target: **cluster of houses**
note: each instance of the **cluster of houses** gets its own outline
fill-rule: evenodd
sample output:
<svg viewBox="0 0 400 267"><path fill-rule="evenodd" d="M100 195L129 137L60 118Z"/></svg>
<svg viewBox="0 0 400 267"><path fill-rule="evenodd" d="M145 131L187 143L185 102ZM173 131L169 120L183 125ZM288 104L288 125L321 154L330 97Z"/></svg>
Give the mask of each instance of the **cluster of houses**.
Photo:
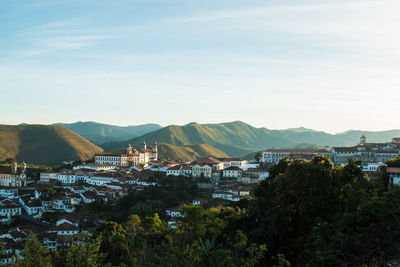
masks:
<svg viewBox="0 0 400 267"><path fill-rule="evenodd" d="M62 250L73 245L78 245L83 241L85 237L91 235L86 231L82 231L80 227L80 219L72 215L64 215L57 219L54 224L35 222L27 224L22 224L16 227L11 228L6 232L0 235L0 243L3 247L2 255L0 253L0 264L5 265L9 265L13 264L18 260L23 258L24 244L31 234L35 235L43 245L47 246L51 251Z"/></svg>
<svg viewBox="0 0 400 267"><path fill-rule="evenodd" d="M329 156L332 160L334 164L342 166L347 164L348 160L352 158L356 160L361 160L363 163L362 168L363 172L373 175L381 169L379 167L386 166L385 162L400 155L400 138L392 138L391 142L379 143L368 143L366 138L363 134L360 138L360 143L354 146L346 147L334 147L329 150L323 149L316 150L296 149L267 149L262 154L262 161L266 164L276 164L281 160L285 158L294 159L310 159L314 156L318 155Z"/></svg>

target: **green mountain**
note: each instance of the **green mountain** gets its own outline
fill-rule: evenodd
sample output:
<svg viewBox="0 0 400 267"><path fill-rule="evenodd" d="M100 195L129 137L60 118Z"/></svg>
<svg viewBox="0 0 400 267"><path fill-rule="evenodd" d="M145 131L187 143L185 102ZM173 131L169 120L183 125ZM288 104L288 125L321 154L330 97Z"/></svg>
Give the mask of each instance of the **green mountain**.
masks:
<svg viewBox="0 0 400 267"><path fill-rule="evenodd" d="M161 128L161 126L157 124L148 124L133 126L127 126L123 127L119 126L104 124L89 121L87 122L79 122L72 123L57 123L53 125L64 127L82 136L96 144L101 144L106 142L117 141L122 141L138 137Z"/></svg>
<svg viewBox="0 0 400 267"><path fill-rule="evenodd" d="M193 145L180 147L168 144L158 144L159 158L162 159L173 159L193 161L197 160L201 158L210 157L229 157L225 153L218 149L210 146L206 144Z"/></svg>
<svg viewBox="0 0 400 267"><path fill-rule="evenodd" d="M79 160L86 160L92 158L95 153L99 153L103 151L102 149L87 140L81 136L65 128L56 126L42 125L20 125L16 126L6 125L0 125L0 161L14 156L19 161L25 160L27 163L43 165L56 165L62 163L62 161Z"/></svg>
<svg viewBox="0 0 400 267"><path fill-rule="evenodd" d="M215 124L205 124L191 123L183 126L171 125L130 140L123 142L117 142L105 143L100 146L105 149L110 150L124 147L129 143L139 148L145 140L149 144L156 142L169 144L177 146L184 146L200 144L206 144L219 149L228 155L234 157L238 156L241 157L250 153L273 147L278 148L292 148L298 145L311 144L314 146L349 146L357 144L361 135L366 134L368 142L385 142L390 141L393 137L400 136L400 130L395 130L379 132L359 131L349 131L345 133L337 134L331 134L323 132L301 128L282 130L271 130L264 128L256 128L243 122L236 121L234 122Z"/></svg>

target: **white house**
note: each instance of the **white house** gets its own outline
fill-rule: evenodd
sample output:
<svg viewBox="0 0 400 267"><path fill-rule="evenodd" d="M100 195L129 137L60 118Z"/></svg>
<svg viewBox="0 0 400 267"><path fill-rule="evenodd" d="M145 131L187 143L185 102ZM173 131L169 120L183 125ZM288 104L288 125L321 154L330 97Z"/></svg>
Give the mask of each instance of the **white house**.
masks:
<svg viewBox="0 0 400 267"><path fill-rule="evenodd" d="M182 215L179 210L179 208L173 208L171 209L167 209L166 211L166 215L172 217L182 217Z"/></svg>
<svg viewBox="0 0 400 267"><path fill-rule="evenodd" d="M192 168L192 177L195 178L205 177L206 178L211 178L212 176L213 167L205 164L195 164Z"/></svg>
<svg viewBox="0 0 400 267"><path fill-rule="evenodd" d="M10 201L3 201L0 205L0 216L5 216L8 218L10 218L14 216L21 215L22 207Z"/></svg>
<svg viewBox="0 0 400 267"><path fill-rule="evenodd" d="M223 162L219 160L214 158L209 157L207 158L201 159L201 160L197 162L197 164L202 165L207 165L211 166L213 170L223 170L224 168L224 164Z"/></svg>
<svg viewBox="0 0 400 267"><path fill-rule="evenodd" d="M231 166L223 170L223 172L222 176L224 177L237 178L238 181L242 180L241 179L243 170L240 168L235 166Z"/></svg>
<svg viewBox="0 0 400 267"><path fill-rule="evenodd" d="M177 165L175 166L170 168L166 170L166 176L172 175L176 176L180 176L191 177L192 175L192 167L188 165Z"/></svg>
<svg viewBox="0 0 400 267"><path fill-rule="evenodd" d="M243 159L239 158L217 158L218 160L223 162L224 169L228 168L234 166L232 167L237 167L242 169L242 170L246 168L247 161Z"/></svg>
<svg viewBox="0 0 400 267"><path fill-rule="evenodd" d="M34 200L26 203L23 202L23 207L28 214L28 215L41 217L42 213L43 213L44 209L42 202L43 201L38 200Z"/></svg>
<svg viewBox="0 0 400 267"><path fill-rule="evenodd" d="M63 184L72 184L76 183L76 174L68 172L64 173L59 173L57 176L57 180Z"/></svg>
<svg viewBox="0 0 400 267"><path fill-rule="evenodd" d="M93 174L90 176L86 177L84 181L89 184L94 185L99 185L99 186L103 185L107 183L110 183L117 180L111 175L105 174Z"/></svg>
<svg viewBox="0 0 400 267"><path fill-rule="evenodd" d="M111 170L116 168L116 165L106 164L81 164L73 167L74 170L85 169L89 169L95 171L100 171L105 170L103 171Z"/></svg>
<svg viewBox="0 0 400 267"><path fill-rule="evenodd" d="M75 235L79 233L79 228L71 224L65 222L61 224L60 224L53 228L48 231L50 233L57 233L57 235L69 235L67 236Z"/></svg>

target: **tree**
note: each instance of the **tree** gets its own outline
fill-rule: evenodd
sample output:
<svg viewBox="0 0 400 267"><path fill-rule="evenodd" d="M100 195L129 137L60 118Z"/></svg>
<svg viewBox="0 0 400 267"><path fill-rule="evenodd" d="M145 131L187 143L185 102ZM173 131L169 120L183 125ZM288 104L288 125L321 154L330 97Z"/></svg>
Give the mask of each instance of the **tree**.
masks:
<svg viewBox="0 0 400 267"><path fill-rule="evenodd" d="M100 252L101 238L97 238L82 244L78 246L73 246L69 248L65 257L65 267L94 267L103 266L103 261L106 255Z"/></svg>
<svg viewBox="0 0 400 267"><path fill-rule="evenodd" d="M261 152L257 152L254 157L255 161L260 163L262 158L262 153Z"/></svg>
<svg viewBox="0 0 400 267"><path fill-rule="evenodd" d="M98 228L95 237L101 239L100 247L99 251L106 255L104 262L108 262L114 265L119 265L122 263L128 263L128 256L126 236L126 232L121 225L115 222L109 221L111 222L107 222Z"/></svg>
<svg viewBox="0 0 400 267"><path fill-rule="evenodd" d="M12 157L8 158L7 157L4 161L5 164L11 164L15 162L17 162L16 158Z"/></svg>
<svg viewBox="0 0 400 267"><path fill-rule="evenodd" d="M39 267L37 266L46 267L50 267L52 266L51 261L51 256L50 256L48 248L44 246L42 246L38 239L34 235L30 235L25 243L25 245L23 253L23 260L19 261L16 266L27 267Z"/></svg>

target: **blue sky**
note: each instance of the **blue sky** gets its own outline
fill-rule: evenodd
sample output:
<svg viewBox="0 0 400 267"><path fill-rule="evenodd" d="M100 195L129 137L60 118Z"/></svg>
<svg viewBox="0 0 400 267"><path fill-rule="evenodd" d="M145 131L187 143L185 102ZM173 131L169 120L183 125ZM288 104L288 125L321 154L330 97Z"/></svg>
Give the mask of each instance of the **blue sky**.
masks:
<svg viewBox="0 0 400 267"><path fill-rule="evenodd" d="M330 132L338 132L350 129L377 130L400 128L399 110L400 96L400 1L364 0L307 0L254 1L212 0L193 1L183 0L112 0L68 0L5 0L0 2L0 92L5 100L0 106L0 124L72 122L90 120L120 125L130 125L154 122L162 125L183 124L191 122L208 123L241 120L258 127L277 129L302 126Z"/></svg>

